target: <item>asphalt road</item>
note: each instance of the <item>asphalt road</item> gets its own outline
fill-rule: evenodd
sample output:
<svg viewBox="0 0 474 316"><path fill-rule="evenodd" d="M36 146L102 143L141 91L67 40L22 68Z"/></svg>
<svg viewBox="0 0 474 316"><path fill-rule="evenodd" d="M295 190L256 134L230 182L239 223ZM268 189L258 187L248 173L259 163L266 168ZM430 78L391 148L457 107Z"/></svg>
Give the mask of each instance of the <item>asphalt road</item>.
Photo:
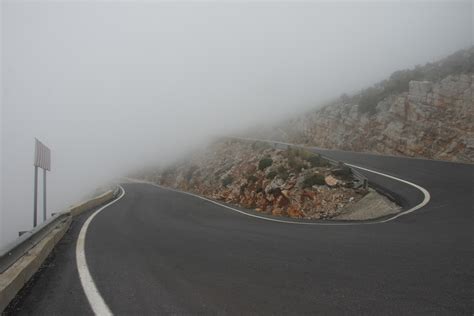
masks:
<svg viewBox="0 0 474 316"><path fill-rule="evenodd" d="M100 295L114 314L358 314L396 315L405 314L471 315L473 311L474 256L473 245L473 193L474 165L389 157L333 151L324 151L331 157L408 180L427 189L432 197L428 205L414 212L382 224L339 226L301 225L273 222L244 215L195 197L145 184L124 184L125 194L123 198L101 212L92 221L87 232L85 252L89 269ZM80 284L75 261L75 244L80 227L89 214L85 214L74 222L66 237L59 245L44 268L22 293L7 312L14 314L91 314L92 310ZM419 190L389 178L365 172L371 181L389 188L392 194L400 198L405 210L420 203L423 197Z"/></svg>

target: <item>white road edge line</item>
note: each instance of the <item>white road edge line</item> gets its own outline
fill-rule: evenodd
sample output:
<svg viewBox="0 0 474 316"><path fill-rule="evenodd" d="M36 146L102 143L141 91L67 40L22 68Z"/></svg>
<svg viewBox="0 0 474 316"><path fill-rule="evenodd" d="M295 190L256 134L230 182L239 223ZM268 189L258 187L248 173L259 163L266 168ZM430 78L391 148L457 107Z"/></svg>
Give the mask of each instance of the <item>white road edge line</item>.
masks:
<svg viewBox="0 0 474 316"><path fill-rule="evenodd" d="M401 182L412 186L416 188L421 191L424 196L424 197L423 201L419 204L407 210L397 214L387 219L378 222L382 223L390 221L395 219L399 217L413 212L423 207L428 204L431 198L429 191L422 187L416 184L396 177L379 172L369 169L355 165L346 163L346 165L373 173L381 175Z"/></svg>
<svg viewBox="0 0 474 316"><path fill-rule="evenodd" d="M80 280L82 287L90 305L95 315L113 315L109 308L100 294L96 286L88 268L85 253L85 241L88 228L95 216L104 209L120 200L125 195L125 191L122 186L119 185L122 192L120 196L97 210L85 221L81 229L77 240L76 249L76 262Z"/></svg>
<svg viewBox="0 0 474 316"><path fill-rule="evenodd" d="M419 204L407 210L397 214L387 219L364 222L356 223L358 222L330 222L326 223L318 222L299 222L282 220L274 218L270 218L248 213L218 202L196 194L171 188L166 187L147 181L129 178L124 178L129 181L148 184L163 189L190 195L233 211L252 217L269 221L292 224L305 225L321 225L334 226L351 225L374 224L385 223L393 220L399 217L413 212L425 206L430 200L430 193L424 188L418 185L408 181L389 175L380 172L365 168L350 164L346 164L346 165L390 178L415 187L423 193L424 197L423 201Z"/></svg>

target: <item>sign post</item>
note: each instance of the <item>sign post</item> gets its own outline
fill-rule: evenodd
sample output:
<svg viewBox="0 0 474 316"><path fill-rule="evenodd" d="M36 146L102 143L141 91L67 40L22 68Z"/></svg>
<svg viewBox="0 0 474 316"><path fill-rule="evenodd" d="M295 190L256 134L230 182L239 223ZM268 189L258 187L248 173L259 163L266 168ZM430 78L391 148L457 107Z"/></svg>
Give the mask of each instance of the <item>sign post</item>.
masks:
<svg viewBox="0 0 474 316"><path fill-rule="evenodd" d="M43 221L46 221L47 214L46 209L47 209L46 196L46 174L47 174L45 169L43 169Z"/></svg>
<svg viewBox="0 0 474 316"><path fill-rule="evenodd" d="M36 227L37 225L37 195L38 177L38 168L39 167L35 166L34 179L34 214L33 223L33 227Z"/></svg>
<svg viewBox="0 0 474 316"><path fill-rule="evenodd" d="M34 211L33 226L36 227L37 225L37 204L38 196L37 198L38 190L38 168L43 168L43 221L45 221L47 216L46 205L47 207L46 200L47 195L46 192L46 171L51 171L51 153L50 149L37 139L35 137L35 149L34 166L35 170L34 183Z"/></svg>

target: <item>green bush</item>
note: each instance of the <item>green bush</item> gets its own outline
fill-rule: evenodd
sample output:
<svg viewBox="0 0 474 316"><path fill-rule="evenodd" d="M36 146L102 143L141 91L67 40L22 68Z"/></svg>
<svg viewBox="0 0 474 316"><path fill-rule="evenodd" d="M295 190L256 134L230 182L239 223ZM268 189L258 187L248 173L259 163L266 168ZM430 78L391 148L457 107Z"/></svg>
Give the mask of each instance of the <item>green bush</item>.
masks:
<svg viewBox="0 0 474 316"><path fill-rule="evenodd" d="M273 164L273 160L270 158L267 157L260 160L258 166L259 170L265 170L265 169Z"/></svg>
<svg viewBox="0 0 474 316"><path fill-rule="evenodd" d="M269 172L266 176L267 179L272 179L276 177L277 175L277 171L273 170Z"/></svg>
<svg viewBox="0 0 474 316"><path fill-rule="evenodd" d="M323 159L320 155L316 154L308 157L306 160L310 163L311 167L324 167L328 165L327 161Z"/></svg>
<svg viewBox="0 0 474 316"><path fill-rule="evenodd" d="M300 159L296 157L290 157L288 160L288 164L291 169L297 172L300 172L305 166L304 162Z"/></svg>
<svg viewBox="0 0 474 316"><path fill-rule="evenodd" d="M279 172L278 175L279 178L285 181L288 179L289 175L290 174L286 171L282 171L284 172Z"/></svg>
<svg viewBox="0 0 474 316"><path fill-rule="evenodd" d="M254 183L259 179L254 175L250 175L247 177L247 181L250 183Z"/></svg>
<svg viewBox="0 0 474 316"><path fill-rule="evenodd" d="M311 187L314 185L324 185L325 183L325 179L323 175L319 174L314 174L306 177L303 182L303 188L306 188Z"/></svg>
<svg viewBox="0 0 474 316"><path fill-rule="evenodd" d="M304 149L296 147L290 147L286 150L285 154L288 159L295 158L307 159L308 157L312 155L311 153Z"/></svg>
<svg viewBox="0 0 474 316"><path fill-rule="evenodd" d="M227 176L224 178L223 178L222 182L223 186L227 187L228 185L232 183L234 179L233 178L233 177L229 175Z"/></svg>
<svg viewBox="0 0 474 316"><path fill-rule="evenodd" d="M378 89L374 87L370 87L362 92L360 96L359 105L358 110L362 113L376 114L376 107L379 101L380 102L383 98L383 92Z"/></svg>
<svg viewBox="0 0 474 316"><path fill-rule="evenodd" d="M352 169L351 171L350 167L344 165L344 166L341 167L336 169L331 170L331 172L333 175L345 178L349 178L352 174Z"/></svg>
<svg viewBox="0 0 474 316"><path fill-rule="evenodd" d="M281 165L277 168L277 174L279 178L286 181L288 179L289 175L289 174L285 167Z"/></svg>

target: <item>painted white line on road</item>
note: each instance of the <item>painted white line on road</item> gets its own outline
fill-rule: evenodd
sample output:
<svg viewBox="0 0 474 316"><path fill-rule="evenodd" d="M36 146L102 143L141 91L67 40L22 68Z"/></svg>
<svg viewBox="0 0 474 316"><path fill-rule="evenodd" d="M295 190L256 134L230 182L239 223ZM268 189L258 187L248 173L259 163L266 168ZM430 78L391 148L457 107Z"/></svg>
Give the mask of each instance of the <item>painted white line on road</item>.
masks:
<svg viewBox="0 0 474 316"><path fill-rule="evenodd" d="M209 202L239 213L252 217L269 221L292 224L305 225L329 225L333 226L352 225L372 224L385 223L393 220L399 217L413 212L425 206L430 200L430 194L425 188L413 183L393 176L369 169L350 164L346 164L346 165L390 178L415 187L423 193L424 197L423 201L417 205L407 210L385 219L381 220L376 220L364 222L329 222L325 223L321 222L302 222L283 220L256 215L229 206L202 196L192 193L171 188L166 187L147 181L129 178L124 178L132 182L149 184L159 188L189 195Z"/></svg>
<svg viewBox="0 0 474 316"><path fill-rule="evenodd" d="M381 172L375 171L370 169L347 163L344 164L346 165L363 170L390 178L396 180L414 187L421 191L424 196L424 198L422 202L408 210L404 211L384 220L375 220L371 222L355 223L356 224L366 224L383 223L391 221L399 217L413 212L423 207L428 204L431 198L429 191L422 187L416 184ZM323 148L317 147L308 147L304 145L297 145L288 143L269 140L263 139L252 138L234 137L230 137L232 138L252 141L256 141L270 143L276 143L290 146L294 146L306 148L307 150L316 149L322 151L328 150ZM409 157L405 157L389 156L388 157L398 158L424 160L430 160L428 159L422 159ZM385 155L378 155L383 157ZM369 154L370 155L376 155L374 154ZM324 157L327 159L329 157Z"/></svg>
<svg viewBox="0 0 474 316"><path fill-rule="evenodd" d="M412 186L416 188L422 192L424 196L424 198L422 202L408 210L399 213L387 219L378 221L382 223L390 221L395 219L399 217L413 212L423 207L427 204L428 204L431 198L429 191L422 187L418 185L408 181L389 175L369 169L355 165L346 163L346 165L373 173L381 175L401 182Z"/></svg>
<svg viewBox="0 0 474 316"><path fill-rule="evenodd" d="M116 199L103 206L94 212L84 223L79 234L76 246L76 262L82 287L92 309L96 315L112 315L112 313L99 292L90 273L85 256L85 241L88 227L95 216L104 209L121 199L125 194L123 187L119 186L121 189L121 195Z"/></svg>

